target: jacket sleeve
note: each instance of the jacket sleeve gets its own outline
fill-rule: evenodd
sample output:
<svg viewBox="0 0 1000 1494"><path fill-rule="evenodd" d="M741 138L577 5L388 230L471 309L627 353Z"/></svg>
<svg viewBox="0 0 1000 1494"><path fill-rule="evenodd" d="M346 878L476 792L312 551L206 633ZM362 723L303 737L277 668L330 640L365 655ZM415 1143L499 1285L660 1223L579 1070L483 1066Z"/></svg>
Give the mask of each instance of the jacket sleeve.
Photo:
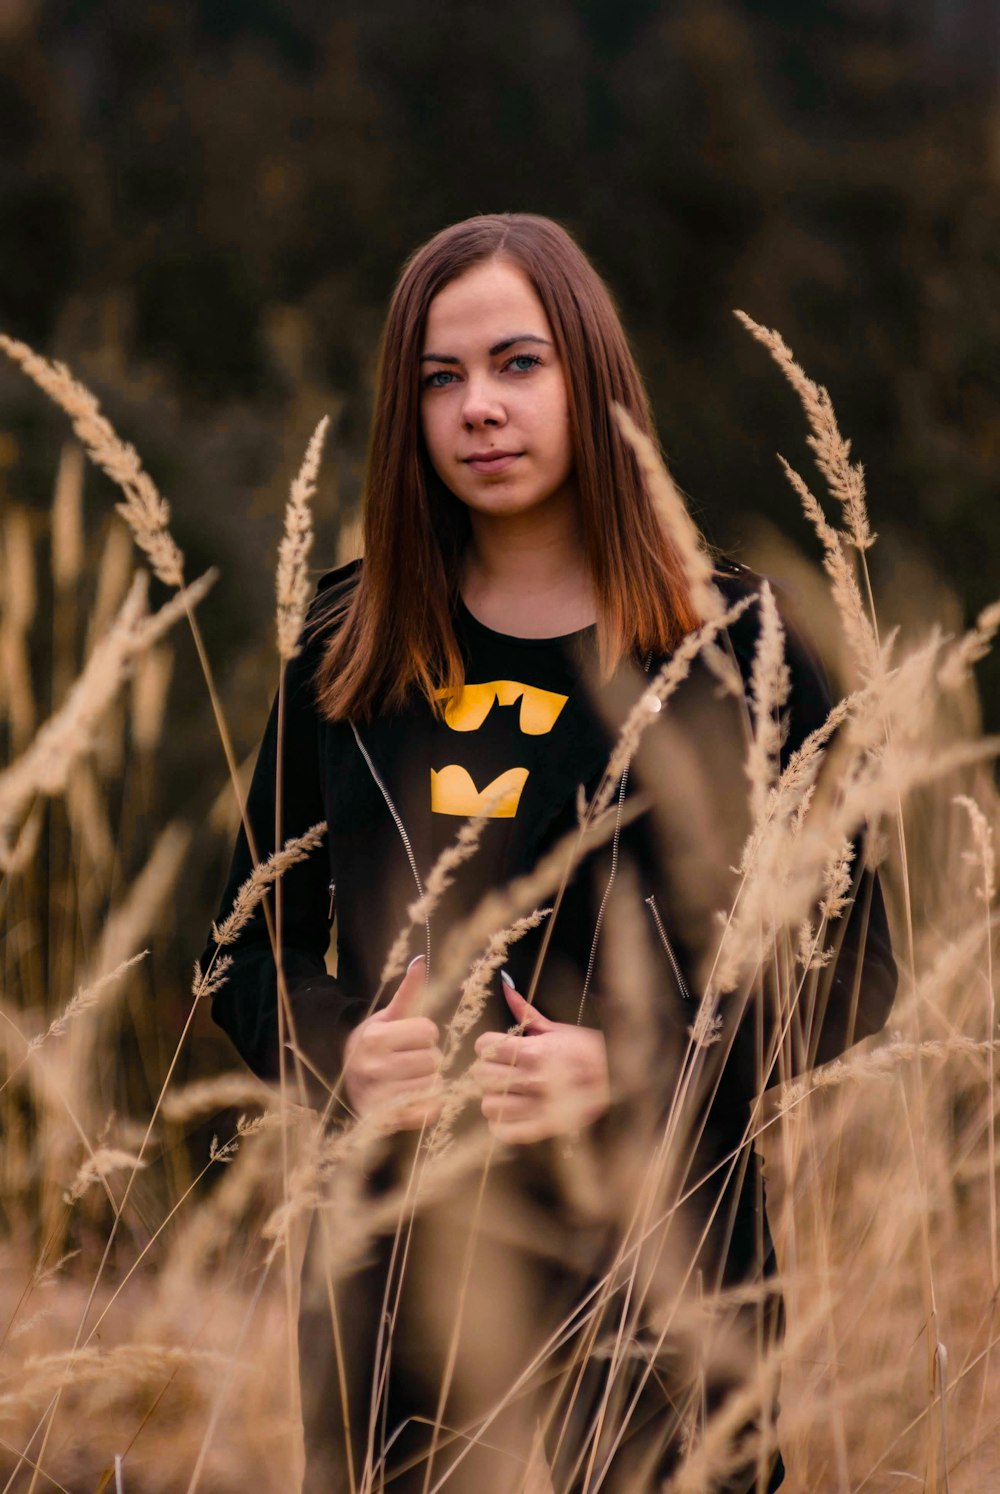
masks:
<svg viewBox="0 0 1000 1494"><path fill-rule="evenodd" d="M281 878L282 964L297 1046L330 1087L341 1071L345 1038L367 1010L364 1000L350 998L326 969L325 957L330 935L330 884L329 859L325 839L307 858L288 869ZM316 662L315 650L307 648L286 667L282 724L279 728L279 699L275 697L257 758L246 810L260 863L276 848L325 819L318 748L320 723L313 696L312 676ZM278 987L274 950L260 903L233 943L218 949L218 955L231 955L233 963L212 1001L212 1014L252 1070L263 1079L275 1080L279 1073ZM244 827L240 827L216 922L220 923L231 910L237 893L254 866ZM279 729L282 743L282 821L278 837L275 832ZM324 1085L307 1076L310 1101L322 1105L328 1096ZM211 936L200 961L206 971L218 947ZM276 890L272 887L266 897L273 925ZM289 1054L285 1073L294 1073Z"/></svg>

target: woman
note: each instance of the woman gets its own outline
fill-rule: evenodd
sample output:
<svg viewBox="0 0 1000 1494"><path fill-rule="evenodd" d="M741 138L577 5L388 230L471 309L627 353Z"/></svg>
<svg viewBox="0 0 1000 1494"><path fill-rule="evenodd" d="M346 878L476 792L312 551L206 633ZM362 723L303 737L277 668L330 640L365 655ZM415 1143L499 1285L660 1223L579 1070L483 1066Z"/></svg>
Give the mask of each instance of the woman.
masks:
<svg viewBox="0 0 1000 1494"><path fill-rule="evenodd" d="M697 622L681 556L665 533L611 409L616 401L650 434L648 402L607 289L568 233L547 218L510 214L476 217L440 232L405 264L383 334L364 502L365 559L324 577L285 688L281 731L275 701L247 804L259 858L275 847L275 789L281 736L281 842L326 820L327 847L285 873L281 889L281 955L294 1047L315 1103L363 1117L389 1106L396 1147L371 1172L373 1193L402 1179L440 1110L448 1012L422 1013L420 992L447 935L489 890L527 871L577 823L579 791L593 795L626 712ZM499 1149L455 1197L421 1210L403 1234L381 1239L346 1284L323 1281L322 1258L339 1219L321 1210L311 1241L299 1328L308 1489L363 1487L365 1465L399 1489L520 1490L545 1466L556 1490L657 1488L697 1424L740 1378L740 1351L730 1345L693 1372L676 1306L663 1317L662 1278L680 1270L687 1297L766 1276L773 1267L756 1158L747 1140L750 1103L769 1078L834 1054L884 1023L896 982L877 879L861 873L820 1003L777 1065L762 996L690 1056L689 1029L723 870L736 862L745 825L742 716L699 663L619 780L612 841L578 860L551 915L511 945L502 975L464 1047L478 1086L463 1127L488 1129ZM245 928L212 1010L254 1072L273 1079L281 1066L275 957L263 916ZM386 953L437 857L471 814L486 814L479 847L429 916L412 925L411 966L388 991L379 985ZM608 988L625 985L616 897L629 886L643 895L636 947L652 995L640 1081ZM808 651L793 638L786 756L826 717L829 696ZM646 1164L666 1123L686 1159L630 1194L617 1190L630 1140L646 1125ZM622 1272L622 1199L644 1206L670 1173L673 1202ZM760 1454L733 1455L723 1488L777 1488L782 1470L771 1441ZM759 1352L779 1329L777 1301L766 1293L732 1317ZM720 637L746 680L756 646L758 603L751 603ZM578 1147L600 1162L589 1206L568 1177L566 1151ZM738 567L720 566L716 578L726 605L755 596L759 583ZM222 906L226 912L253 862L241 832ZM335 913L337 976L324 961Z"/></svg>

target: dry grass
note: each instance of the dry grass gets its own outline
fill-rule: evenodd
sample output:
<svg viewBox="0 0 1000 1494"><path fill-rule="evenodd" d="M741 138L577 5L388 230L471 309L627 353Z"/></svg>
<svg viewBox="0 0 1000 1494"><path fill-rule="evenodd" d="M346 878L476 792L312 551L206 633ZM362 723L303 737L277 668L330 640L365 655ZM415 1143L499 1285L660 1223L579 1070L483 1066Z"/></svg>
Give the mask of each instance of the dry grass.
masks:
<svg viewBox="0 0 1000 1494"><path fill-rule="evenodd" d="M322 452L329 424L325 416L319 423L309 442L301 467L292 485L286 510L285 531L279 546L276 583L277 595L277 644L280 660L285 661L296 656L310 596L310 587L306 565L313 541L310 503L315 494Z"/></svg>
<svg viewBox="0 0 1000 1494"><path fill-rule="evenodd" d="M781 1382L780 1438L792 1491L924 1489L959 1494L1000 1486L996 1383L1000 1277L997 1198L996 857L998 802L989 762L997 746L978 737L971 671L1000 627L1000 607L988 608L964 637L884 635L865 563L873 541L863 481L825 391L804 374L779 336L744 319L800 397L839 529L800 475L785 467L817 536L840 627L825 649L840 660L849 692L828 721L779 772L780 714L788 689L782 624L768 587L748 706L727 698L746 748L732 766L747 811L746 835L717 884L698 890L716 929L665 1113L649 1109L655 1005L649 928L627 865L614 886L598 972L617 1077L636 1119L609 1162L583 1136L557 1154L575 1226L562 1234L495 1195L505 1154L484 1132L458 1124L477 1096L459 1049L512 942L540 923L552 927L573 860L612 835L618 776L669 723L674 694L728 621L693 529L652 448L623 422L707 619L638 703L578 829L528 876L490 897L436 955L425 1004L445 1025L447 1103L441 1123L414 1139L412 1168L374 1199L365 1172L387 1152L388 1115L322 1127L287 1083L273 1089L237 1072L180 1083L201 999L228 975L225 954L197 977L185 1020L165 1048L136 986L167 960L161 941L148 950L187 861L234 821L220 812L198 843L177 823L134 837L133 764L154 766L172 668L168 624L187 616L217 713L238 804L244 795L191 609L211 578L186 589L168 510L136 456L69 373L5 338L0 345L70 416L88 455L123 485L122 517L175 597L151 617L118 532L106 536L86 627L77 600L88 581L79 448L60 457L52 512L53 696L31 677L29 643L38 625L35 546L24 513L11 508L3 527L0 701L11 759L0 775L4 924L1 1050L0 1463L3 1490L294 1490L302 1468L293 1327L300 1260L309 1219L337 1220L319 1296L346 1282L376 1235L392 1245L367 1470L353 1470L357 1489L377 1489L384 1446L377 1415L405 1271L417 1272L414 1219L441 1222L429 1283L461 1282L455 1315L429 1311L426 1330L459 1387L517 1346L518 1280L505 1274L523 1242L571 1263L613 1222L615 1244L590 1292L468 1425L439 1424L433 1487L461 1487L461 1473L442 1481L443 1457L481 1445L522 1460L505 1487L535 1492L548 1485L535 1430L516 1443L521 1390L558 1360L566 1389L581 1399L587 1363L611 1365L606 1391L587 1407L577 1472L595 1492L630 1414L629 1395L669 1352L682 1368L677 1434L685 1450L670 1489L703 1494L724 1474L740 1432ZM693 1239L681 1204L693 1182L694 1104L726 1033L733 999L767 973L777 1036L764 1064L781 1078L796 1014L821 988L855 873L849 842L865 824L889 902L901 983L888 1033L824 1068L780 1084L753 1110L741 1145L721 1173L762 1151L789 1321L783 1348L747 1342L735 1326L753 1288L718 1293L691 1273ZM301 631L312 497L326 424L320 424L292 490L278 569L278 676ZM219 932L227 942L286 867L318 850L321 824L258 866ZM472 821L437 867L409 918L417 925L476 850L481 824ZM693 822L710 826L713 798L678 748L675 769ZM721 1373L733 1391L706 1419L702 1394ZM385 981L397 976L410 929L386 952ZM208 1117L237 1112L208 1142L196 1128ZM478 1249L494 1263L486 1279L470 1265Z"/></svg>

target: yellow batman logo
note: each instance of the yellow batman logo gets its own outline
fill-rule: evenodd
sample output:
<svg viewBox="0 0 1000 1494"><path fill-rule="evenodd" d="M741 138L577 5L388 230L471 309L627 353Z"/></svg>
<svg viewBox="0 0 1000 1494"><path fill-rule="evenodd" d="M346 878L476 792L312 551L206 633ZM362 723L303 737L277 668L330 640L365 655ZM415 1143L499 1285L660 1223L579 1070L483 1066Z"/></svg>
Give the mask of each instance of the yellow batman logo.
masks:
<svg viewBox="0 0 1000 1494"><path fill-rule="evenodd" d="M498 776L480 792L466 768L459 765L448 765L439 771L431 770L431 812L459 816L466 818L488 812L490 818L511 818L515 816L523 787L529 775L526 767L514 767Z"/></svg>
<svg viewBox="0 0 1000 1494"><path fill-rule="evenodd" d="M496 701L502 706L511 706L520 699L519 726L522 733L533 735L547 734L551 730L568 698L566 695L510 680L500 680L464 686L458 698L445 711L445 722L455 731L476 731L482 726Z"/></svg>

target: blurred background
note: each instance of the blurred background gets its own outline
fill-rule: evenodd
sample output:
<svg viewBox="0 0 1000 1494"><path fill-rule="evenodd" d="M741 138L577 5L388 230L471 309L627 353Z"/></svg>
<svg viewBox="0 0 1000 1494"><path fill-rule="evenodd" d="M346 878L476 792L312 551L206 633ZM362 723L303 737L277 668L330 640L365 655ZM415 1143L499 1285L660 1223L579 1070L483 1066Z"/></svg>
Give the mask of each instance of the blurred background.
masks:
<svg viewBox="0 0 1000 1494"><path fill-rule="evenodd" d="M214 562L223 576L200 613L240 757L253 751L276 682L272 575L287 487L320 414L334 425L317 502L316 574L351 554L380 321L403 257L441 226L478 211L529 210L556 216L577 236L613 289L651 391L662 442L708 539L749 563L776 556L775 532L814 558L818 549L774 458L777 450L808 471L802 415L790 389L732 316L735 306L781 331L811 376L825 384L869 478L875 580L931 625L936 576L958 599L945 622L955 627L1000 593L998 342L1000 327L1000 9L990 0L474 0L228 0L0 0L0 327L67 363L96 393L171 501L190 576ZM198 954L229 855L231 821L205 825L225 780L224 764L189 638L176 631L174 668L161 674L157 769L147 772L135 730L106 777L118 806L117 859L94 895L93 925L168 816L198 829L177 894L155 932L179 973ZM37 573L33 618L57 617L48 557L53 496L69 426L18 372L0 366L0 502L18 520L6 543L7 584L27 564ZM90 469L83 478L86 565L64 629L114 593L112 486ZM51 627L28 627L34 707L4 728L14 747L66 688ZM988 726L1000 729L1000 670L989 660L980 672ZM169 994L184 1009L183 974Z"/></svg>

